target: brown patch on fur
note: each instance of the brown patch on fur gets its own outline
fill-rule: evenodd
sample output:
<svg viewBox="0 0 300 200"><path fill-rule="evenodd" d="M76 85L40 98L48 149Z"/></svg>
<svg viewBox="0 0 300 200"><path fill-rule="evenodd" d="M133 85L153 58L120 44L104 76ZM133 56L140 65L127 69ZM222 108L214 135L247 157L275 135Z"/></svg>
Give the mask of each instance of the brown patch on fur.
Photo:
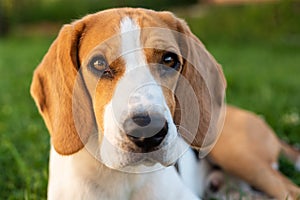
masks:
<svg viewBox="0 0 300 200"><path fill-rule="evenodd" d="M102 134L103 132L104 134L104 113L106 105L112 100L116 87L120 79L123 75L125 71L125 65L124 61L120 58L111 63L109 67L114 68L115 73L113 79L107 79L103 78L99 79L94 95L93 105L97 123Z"/></svg>
<svg viewBox="0 0 300 200"><path fill-rule="evenodd" d="M81 149L87 141L90 134L97 132L97 126L95 123L94 109L92 104L97 104L91 102L92 98L88 93L87 83L84 82L81 76L77 76L78 71L92 50L94 48L102 42L117 33L115 29L118 28L113 24L119 24L120 19L117 18L117 10L110 12L101 12L93 15L89 15L80 20L76 21L70 25L65 25L61 30L58 36L49 49L42 62L35 71L32 82L31 89L31 93L36 103L50 133L52 143L57 152L63 155L73 154ZM100 84L98 88L102 87L112 92L114 91L107 85ZM108 95L107 99L112 97ZM103 115L96 112L101 116Z"/></svg>
<svg viewBox="0 0 300 200"><path fill-rule="evenodd" d="M188 43L186 44L188 52L187 53L187 58L182 72L183 76L187 78L195 93L198 101L200 117L200 121L197 133L195 138L191 145L197 149L205 148L210 146L215 143L216 137L210 138L209 139L205 138L206 134L218 134L216 133L220 128L220 118L224 101L225 92L226 84L225 78L222 70L220 66L213 57L206 49L199 39L194 36L188 27L184 22L181 22L181 26L189 38ZM206 74L201 74L189 61L193 61L204 69ZM204 138L206 139L204 148L203 146ZM206 85L208 81L210 85ZM191 109L194 109L191 104Z"/></svg>
<svg viewBox="0 0 300 200"><path fill-rule="evenodd" d="M86 131L79 137L76 130L73 117L72 103L73 89L76 80L77 70L79 66L77 54L79 41L82 33L85 27L85 23L81 22L78 22L71 25L65 25L61 30L57 38L52 44L40 65L35 70L31 86L31 93L38 107L40 112L44 119L47 127L51 135L51 140L57 152L65 155L74 153L83 147L83 143L88 139L86 133L90 131L91 126L86 124L85 129ZM87 108L90 109L90 101L86 95L82 95L85 91L84 86L78 82L80 90L77 90L77 94L84 98L80 99L83 108ZM81 109L76 112L86 115L86 122L93 124L93 116Z"/></svg>

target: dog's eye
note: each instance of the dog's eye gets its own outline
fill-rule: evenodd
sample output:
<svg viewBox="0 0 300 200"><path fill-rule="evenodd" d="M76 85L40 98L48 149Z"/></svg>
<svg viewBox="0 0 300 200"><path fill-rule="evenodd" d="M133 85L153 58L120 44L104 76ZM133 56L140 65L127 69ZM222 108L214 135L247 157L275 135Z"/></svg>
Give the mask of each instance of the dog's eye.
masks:
<svg viewBox="0 0 300 200"><path fill-rule="evenodd" d="M108 66L107 62L103 56L96 56L92 58L89 64L89 67L100 72L103 72Z"/></svg>
<svg viewBox="0 0 300 200"><path fill-rule="evenodd" d="M90 61L88 65L89 69L94 73L99 76L110 77L111 79L112 75L112 72L106 60L103 56L99 55L101 56L97 55L99 56L94 56Z"/></svg>
<svg viewBox="0 0 300 200"><path fill-rule="evenodd" d="M175 53L169 52L168 52L164 54L162 58L161 64L165 65L166 66L174 69L177 70L180 68L181 64L178 57Z"/></svg>

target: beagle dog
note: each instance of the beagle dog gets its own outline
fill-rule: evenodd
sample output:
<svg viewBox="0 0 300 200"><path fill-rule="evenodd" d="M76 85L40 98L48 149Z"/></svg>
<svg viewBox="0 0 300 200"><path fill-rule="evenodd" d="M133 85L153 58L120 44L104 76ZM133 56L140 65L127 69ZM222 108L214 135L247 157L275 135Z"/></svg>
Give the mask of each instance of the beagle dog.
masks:
<svg viewBox="0 0 300 200"><path fill-rule="evenodd" d="M254 114L231 106L227 106L225 125L225 107L224 100L226 83L221 67L209 53L204 46L191 32L185 22L177 18L171 12L156 12L151 10L128 8L118 8L92 14L63 27L40 64L34 72L31 88L31 93L51 135L51 148L49 166L48 199L55 199L164 199L197 199L203 195L206 175L209 170L207 162L197 160L190 147L196 149L200 157L207 155L210 160L226 171L238 177L269 195L278 199L293 198L299 194L299 189L271 166L277 163L278 153L282 149L299 164L299 153L279 141L267 125ZM179 165L179 175L174 166L175 162Z"/></svg>
<svg viewBox="0 0 300 200"><path fill-rule="evenodd" d="M189 148L192 147L198 150L200 156L206 155L214 144L223 124L224 114L225 79L221 67L209 53L204 46L191 32L185 22L177 18L171 12L157 12L145 9L119 8L92 14L63 27L34 73L31 88L31 93L51 135L51 148L49 166L48 199L115 199L137 199L152 200L197 199L202 193L202 166ZM174 165L181 158L180 166L181 178L176 171Z"/></svg>

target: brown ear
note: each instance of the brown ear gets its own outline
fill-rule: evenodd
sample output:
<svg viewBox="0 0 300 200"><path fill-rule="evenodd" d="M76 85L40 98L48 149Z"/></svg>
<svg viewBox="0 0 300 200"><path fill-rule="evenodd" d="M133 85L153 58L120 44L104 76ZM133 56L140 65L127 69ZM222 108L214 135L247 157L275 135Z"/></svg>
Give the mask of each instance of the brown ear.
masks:
<svg viewBox="0 0 300 200"><path fill-rule="evenodd" d="M189 99L193 98L188 94L183 95L185 99L181 102L186 105L178 105L182 108L176 109L177 113L175 111L175 120L178 113L181 117L181 121L186 120L187 121L185 126L190 127L195 127L195 123L199 123L196 129L196 135L193 135L193 140L191 141L189 137L192 136L183 134L183 138L187 137L191 146L197 149L205 156L215 143L218 135L223 124L224 114L224 104L226 81L221 67L207 50L203 44L192 34L185 22L181 21L179 25L186 36L185 41L180 45L184 45L182 54L185 59L185 63L183 69L182 74L192 89L196 100L193 102ZM198 112L198 122L192 121L195 119L182 119L184 116L188 116L194 112ZM186 87L180 86L180 82L175 93L186 93Z"/></svg>
<svg viewBox="0 0 300 200"><path fill-rule="evenodd" d="M80 65L78 58L78 47L81 36L85 26L83 22L79 21L69 25L65 25L61 30L58 36L51 46L40 64L36 69L33 76L31 87L31 93L50 133L51 137L51 141L56 151L63 155L68 155L79 151L84 145L92 128L93 115L91 112L90 100L85 91L85 88L80 76L77 76ZM81 114L83 121L82 120L83 125L75 125L73 113ZM74 101L77 106L80 102L82 104L81 108L77 107L74 110ZM76 88L73 87L76 83Z"/></svg>

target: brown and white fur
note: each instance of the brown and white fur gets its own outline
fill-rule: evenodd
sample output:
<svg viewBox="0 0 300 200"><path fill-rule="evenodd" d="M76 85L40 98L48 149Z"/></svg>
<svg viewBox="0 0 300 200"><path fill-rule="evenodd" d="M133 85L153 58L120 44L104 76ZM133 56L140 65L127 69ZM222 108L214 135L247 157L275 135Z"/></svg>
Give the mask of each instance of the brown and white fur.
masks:
<svg viewBox="0 0 300 200"><path fill-rule="evenodd" d="M158 199L166 200L181 199L198 199L202 192L201 179L201 167L191 151L187 150L188 144L206 154L215 141L222 119L221 115L225 91L225 81L221 68L197 38L193 36L186 24L168 12L158 12L142 9L121 8L103 11L86 17L63 27L42 61L35 71L31 87L31 93L51 135L51 147L48 192L48 199L115 199ZM156 127L158 125L151 125L152 121L164 121L161 131L149 143L145 136L128 135L134 131L135 123L145 122L149 114L151 119L143 134L147 131L148 126ZM180 90L179 76L184 77L193 89L197 105L178 105L175 99L175 91ZM193 112L200 114L194 137L178 134L176 126L184 116ZM185 161L179 166L183 172L183 179L180 178L173 165L182 154ZM186 60L190 55L203 70L202 75ZM135 122L135 115L139 116L139 122ZM173 66L173 73L167 70ZM164 65L161 69L157 64ZM160 75L160 70L166 70ZM184 94L186 88L181 88ZM193 123L187 119L187 124ZM207 134L209 139L205 140ZM187 41L190 37L192 41Z"/></svg>
<svg viewBox="0 0 300 200"><path fill-rule="evenodd" d="M31 93L51 135L51 147L48 192L48 199L172 199L196 199L203 194L205 173L207 172L207 162L198 162L188 146L195 148L204 156L215 144L222 121L222 109L226 84L221 68L201 43L191 32L185 23L168 12L159 12L143 9L120 8L104 11L88 16L63 27L39 66L35 71L31 87ZM252 114L234 107L228 107L223 131L219 140L209 157L222 168L277 199L291 198L299 194L299 189L278 172L271 167L276 162L281 145L266 124ZM132 125L133 113L146 113L151 117L165 120L167 128L163 127L165 131L163 140L153 147L142 138L136 139L129 136L126 130L132 126L124 127L127 122ZM174 95L184 81L180 81L181 76L185 78L194 91L197 106L184 101L179 105ZM179 65L176 73L171 73L167 76L160 77L155 63L170 65L175 61L163 63L162 58L170 52L177 57ZM188 128L194 126L193 117L182 124L178 122L193 112L199 113L195 134L191 139L178 125ZM181 176L180 178L173 165L178 160ZM185 87L181 87L182 97L188 100L192 97L184 93ZM201 75L194 66L196 64L201 65ZM298 151L295 155L299 166L299 156ZM187 62L189 57L196 62Z"/></svg>

